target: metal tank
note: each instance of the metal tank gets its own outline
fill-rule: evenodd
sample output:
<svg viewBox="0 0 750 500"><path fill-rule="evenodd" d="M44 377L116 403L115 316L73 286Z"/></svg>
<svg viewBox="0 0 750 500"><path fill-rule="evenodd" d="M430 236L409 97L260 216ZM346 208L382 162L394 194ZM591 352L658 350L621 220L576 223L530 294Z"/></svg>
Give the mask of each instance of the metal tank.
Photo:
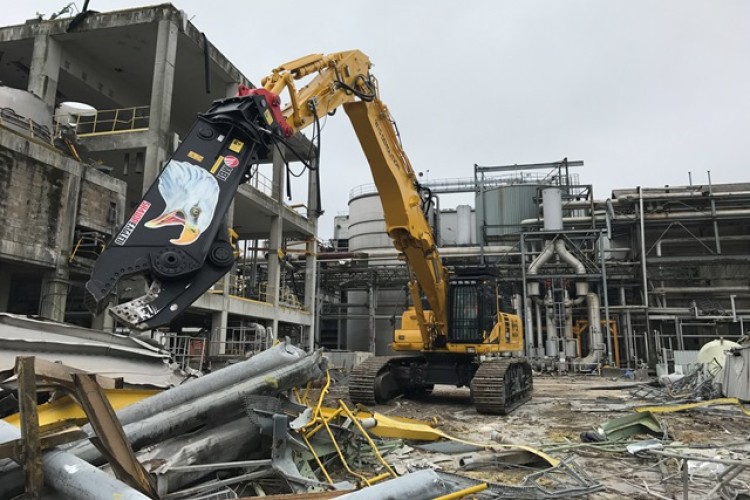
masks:
<svg viewBox="0 0 750 500"><path fill-rule="evenodd" d="M360 186L350 192L349 211L349 251L354 252L366 252L370 250L393 249L392 241L385 231L385 223L381 201L373 186ZM388 346L392 342L393 326L391 319L395 312L398 318L403 310L405 293L400 290L381 290L376 292L375 325L375 348L377 356L393 353ZM367 351L369 346L369 293L364 290L347 291L347 300L349 304L361 304L361 307L349 307L347 311L349 318L346 322L346 348L350 350ZM396 259L371 261L369 265L403 265L403 262Z"/></svg>
<svg viewBox="0 0 750 500"><path fill-rule="evenodd" d="M374 190L374 186L362 186L352 191L349 203L349 249L353 252L365 252L366 250L392 248L391 240L385 231L385 224L382 206L378 193Z"/></svg>
<svg viewBox="0 0 750 500"><path fill-rule="evenodd" d="M487 240L504 235L517 233L521 231L520 222L525 219L537 217L537 204L534 199L537 195L539 184L514 184L479 192L476 197L477 215L477 234L481 241L485 234ZM482 233L482 223L487 225L486 231ZM483 211L485 216L480 216Z"/></svg>
<svg viewBox="0 0 750 500"><path fill-rule="evenodd" d="M30 137L36 137L46 142L50 142L53 130L52 121L52 110L44 101L33 94L23 90L0 86L0 109L2 109L2 121L4 125Z"/></svg>
<svg viewBox="0 0 750 500"><path fill-rule="evenodd" d="M440 215L439 222L441 241L440 246L463 246L476 245L476 224L474 211L470 205L458 205L455 211L451 210L442 211Z"/></svg>

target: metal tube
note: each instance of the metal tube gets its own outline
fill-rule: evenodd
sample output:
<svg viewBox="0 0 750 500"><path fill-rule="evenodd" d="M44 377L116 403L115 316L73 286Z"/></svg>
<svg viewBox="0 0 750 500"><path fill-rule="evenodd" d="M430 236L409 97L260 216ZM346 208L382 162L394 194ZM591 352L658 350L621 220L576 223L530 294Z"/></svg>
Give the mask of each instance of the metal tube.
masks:
<svg viewBox="0 0 750 500"><path fill-rule="evenodd" d="M340 500L399 500L405 498L412 500L430 500L443 495L451 493L447 485L433 469L424 469L419 471L407 474L395 479L388 480L375 485L364 488L354 492L337 497Z"/></svg>
<svg viewBox="0 0 750 500"><path fill-rule="evenodd" d="M651 221L685 219L700 219L713 218L712 214L708 212L688 211L681 211L678 212L650 213L644 216L645 219ZM750 216L750 209L717 209L716 218L721 219L745 218ZM563 217L563 223L589 223L592 217L586 216L572 216L570 217ZM526 226L540 225L544 222L534 218L521 220L517 225ZM633 222L632 217L616 216L614 221ZM594 215L596 221L601 221L606 222L606 213L599 213Z"/></svg>
<svg viewBox="0 0 750 500"><path fill-rule="evenodd" d="M532 262L525 273L529 276L537 275L540 268L554 255L555 249L552 239L545 242L544 248L542 251Z"/></svg>
<svg viewBox="0 0 750 500"><path fill-rule="evenodd" d="M526 308L524 319L526 326L525 338L526 342L526 350L525 355L530 357L536 355L537 351L534 350L534 343L531 331L531 320L529 307L529 301L533 300L529 295L526 282L526 251L524 234L522 232L520 236L519 246L521 253L521 268L522 290L524 304Z"/></svg>
<svg viewBox="0 0 750 500"><path fill-rule="evenodd" d="M123 426L148 418L172 408L192 402L197 399L216 392L279 367L304 359L307 355L304 351L291 345L284 341L258 354L247 360L221 369L204 376L149 397L116 412L117 418ZM93 431L88 423L81 428L92 437Z"/></svg>
<svg viewBox="0 0 750 500"><path fill-rule="evenodd" d="M750 292L750 286L746 285L736 286L717 286L695 287L660 287L653 290L653 294L681 293L686 294L699 293L701 294L706 293L710 293L714 294L721 293Z"/></svg>
<svg viewBox="0 0 750 500"><path fill-rule="evenodd" d="M601 263L603 287L602 293L604 298L605 320L605 324L607 344L607 358L610 365L613 365L613 346L612 333L610 327L609 301L608 294L608 287L605 257L603 251L601 254ZM619 345L618 347L618 359L619 357Z"/></svg>
<svg viewBox="0 0 750 500"><path fill-rule="evenodd" d="M265 391L277 391L287 389L294 385L303 385L309 380L321 375L324 370L320 352L298 359L298 355L305 355L303 350L282 343L244 362L218 371L197 380L156 395L117 412L118 418L123 415L125 434L135 451L145 443L159 442L203 424L216 422L218 416L226 418L232 411L238 411L244 403L244 395ZM23 475L18 473L22 470L13 462L0 466L0 471L3 475L0 488L0 498L5 498L3 492L23 485ZM101 461L101 454L86 440L66 445L62 448L88 461ZM248 363L255 361L255 369L266 368L248 380ZM208 394L197 396L208 390ZM222 388L223 383L229 384Z"/></svg>
<svg viewBox="0 0 750 500"><path fill-rule="evenodd" d="M325 360L319 350L312 354L287 365L261 374L232 386L225 388L214 394L208 394L185 404L168 409L144 419L125 425L123 429L133 449L138 450L145 446L182 434L201 425L210 425L220 419L241 411L245 403L245 397L252 394L283 391L306 383L321 376L325 371ZM68 451L89 462L100 462L102 457L98 450L88 441L78 441L70 446Z"/></svg>
<svg viewBox="0 0 750 500"><path fill-rule="evenodd" d="M641 257L642 284L643 286L643 303L645 307L645 317L646 327L644 333L644 343L645 357L647 364L649 361L649 336L650 332L649 313L649 300L646 262L645 231L644 208L643 190L642 186L638 186L639 200L640 235Z"/></svg>
<svg viewBox="0 0 750 500"><path fill-rule="evenodd" d="M543 355L544 349L543 332L542 325L540 301L539 299L534 301L535 308L537 335L537 346L539 355Z"/></svg>
<svg viewBox="0 0 750 500"><path fill-rule="evenodd" d="M531 306L532 298L525 299L525 304L523 317L525 324L525 330L526 351L525 355L531 357L535 352L535 339L532 316L532 308Z"/></svg>
<svg viewBox="0 0 750 500"><path fill-rule="evenodd" d="M559 239L555 241L555 250L562 260L563 260L568 264L575 270L576 274L586 274L586 270L584 264L580 260L573 256L567 248L563 239Z"/></svg>
<svg viewBox="0 0 750 500"><path fill-rule="evenodd" d="M117 498L127 500L149 500L147 496L121 482L114 477L73 455L57 449L53 449L44 453L42 460L45 483L58 492L65 498L72 498L84 500L97 500L103 498ZM0 443L20 439L21 435L20 429L0 419ZM21 484L15 485L4 473L0 488L0 497L5 498L13 497L13 486L23 486L23 474L17 474Z"/></svg>
<svg viewBox="0 0 750 500"><path fill-rule="evenodd" d="M482 483L450 494L444 495L436 498L433 500L455 500L463 498L474 493L477 493L485 490L489 487L487 483Z"/></svg>
<svg viewBox="0 0 750 500"><path fill-rule="evenodd" d="M588 355L594 354L594 351L603 350L603 336L601 330L600 301L596 293L589 293L587 296L587 305L589 325L589 350Z"/></svg>

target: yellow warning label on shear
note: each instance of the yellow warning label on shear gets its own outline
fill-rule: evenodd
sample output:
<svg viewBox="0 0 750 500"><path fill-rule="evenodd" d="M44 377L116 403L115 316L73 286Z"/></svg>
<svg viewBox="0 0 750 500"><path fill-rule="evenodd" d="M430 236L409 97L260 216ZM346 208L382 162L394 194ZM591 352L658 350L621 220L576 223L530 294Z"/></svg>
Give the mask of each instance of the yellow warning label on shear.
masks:
<svg viewBox="0 0 750 500"><path fill-rule="evenodd" d="M241 141L234 138L229 146L230 150L236 153L239 153L242 149L245 143Z"/></svg>
<svg viewBox="0 0 750 500"><path fill-rule="evenodd" d="M187 155L190 158L200 163L204 160L204 156L201 155L193 151L189 151Z"/></svg>
<svg viewBox="0 0 750 500"><path fill-rule="evenodd" d="M219 156L216 160L210 171L211 174L214 174L222 163L224 159L224 156Z"/></svg>

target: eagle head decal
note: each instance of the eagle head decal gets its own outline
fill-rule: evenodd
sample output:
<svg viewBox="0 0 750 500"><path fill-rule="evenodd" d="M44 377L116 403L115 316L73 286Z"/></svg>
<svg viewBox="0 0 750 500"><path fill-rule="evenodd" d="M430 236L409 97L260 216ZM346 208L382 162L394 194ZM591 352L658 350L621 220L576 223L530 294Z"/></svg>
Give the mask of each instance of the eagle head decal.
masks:
<svg viewBox="0 0 750 500"><path fill-rule="evenodd" d="M176 245L189 245L196 241L201 234L212 222L219 195L220 189L216 180L209 172L198 166L186 162L170 161L159 179L158 189L166 204L164 211L161 215L147 222L145 226L149 228L178 225L184 226L178 238L169 241Z"/></svg>

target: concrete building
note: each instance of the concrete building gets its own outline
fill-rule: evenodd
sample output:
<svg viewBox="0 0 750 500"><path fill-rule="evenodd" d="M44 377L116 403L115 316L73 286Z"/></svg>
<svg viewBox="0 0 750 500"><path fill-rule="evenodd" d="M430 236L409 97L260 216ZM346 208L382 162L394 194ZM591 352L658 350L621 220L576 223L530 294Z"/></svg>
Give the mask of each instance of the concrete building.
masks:
<svg viewBox="0 0 750 500"><path fill-rule="evenodd" d="M132 211L195 120L214 100L234 95L239 84L253 85L189 20L185 13L168 4L107 13L85 12L73 18L33 19L22 25L0 28L0 98L2 110L0 133L0 311L40 315L50 319L113 329L110 317L92 318L82 305L82 289L97 253ZM238 233L247 262L239 262L238 269L206 294L170 328L174 331L210 328L213 340L243 342L245 331L293 335L300 344L311 345L314 322L314 272L312 242L316 233L315 197L306 192L301 200L306 210L294 209L284 202L286 160L279 151L256 168L251 182L242 186L228 215L228 224ZM296 289L287 286L288 273L282 259L287 241L300 241L308 247L309 271L293 278ZM137 295L138 284L128 283L119 289L118 303ZM69 140L60 135L60 122L72 122L78 137ZM307 155L313 149L299 136L296 143ZM216 343L211 348L215 353L224 352L228 344ZM60 104L72 101L72 112L60 112Z"/></svg>

